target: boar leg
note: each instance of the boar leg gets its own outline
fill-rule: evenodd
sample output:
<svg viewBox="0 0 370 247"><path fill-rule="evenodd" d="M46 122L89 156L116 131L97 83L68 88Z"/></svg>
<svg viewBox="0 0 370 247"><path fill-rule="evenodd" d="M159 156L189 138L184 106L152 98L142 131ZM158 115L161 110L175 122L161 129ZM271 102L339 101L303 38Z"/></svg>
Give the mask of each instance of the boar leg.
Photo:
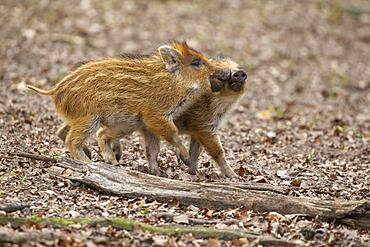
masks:
<svg viewBox="0 0 370 247"><path fill-rule="evenodd" d="M63 123L57 131L57 135L64 143L65 141L67 136L70 130L70 126L67 123Z"/></svg>
<svg viewBox="0 0 370 247"><path fill-rule="evenodd" d="M70 126L66 123L63 123L61 127L57 130L57 135L64 143L66 140L66 138L70 130ZM84 151L87 156L88 156L90 160L92 157L90 150L88 149L86 145L84 145L83 148Z"/></svg>
<svg viewBox="0 0 370 247"><path fill-rule="evenodd" d="M196 174L197 169L198 161L199 156L203 150L203 148L201 145L195 138L191 137L190 147L189 148L190 164L188 172L191 174ZM182 161L179 153L178 150L174 150L176 151L175 153L178 161Z"/></svg>
<svg viewBox="0 0 370 247"><path fill-rule="evenodd" d="M203 149L203 148L199 142L193 137L191 137L190 145L189 149L190 161L189 173L194 174L196 174L198 163L198 159Z"/></svg>
<svg viewBox="0 0 370 247"><path fill-rule="evenodd" d="M160 171L158 166L157 157L160 150L160 139L152 133L146 129L145 128L140 132L142 132L144 139L145 145L145 154L148 161L149 168L149 172L150 174L159 176L160 175Z"/></svg>
<svg viewBox="0 0 370 247"><path fill-rule="evenodd" d="M188 166L190 166L190 157L185 146L182 143L178 135L178 131L177 128L174 123L165 117L152 114L151 113L150 117L146 116L143 116L143 121L148 130L154 134L154 135L162 137L168 142L172 145L179 150L181 160Z"/></svg>
<svg viewBox="0 0 370 247"><path fill-rule="evenodd" d="M89 129L91 125L91 121L84 119L78 119L71 123L70 124L70 129L66 137L66 144L73 158L79 160L86 162L91 162L90 158L87 156L83 149L85 145L85 141L89 135Z"/></svg>
<svg viewBox="0 0 370 247"><path fill-rule="evenodd" d="M214 159L217 164L223 175L228 177L231 178L237 177L236 173L232 170L230 166L226 162L224 150L220 141L218 135L215 134L211 132L204 132L198 133L196 137L200 143L201 143L208 154Z"/></svg>
<svg viewBox="0 0 370 247"><path fill-rule="evenodd" d="M115 155L116 160L119 161L122 155L122 150L120 142L120 139L118 138L112 141L111 147Z"/></svg>
<svg viewBox="0 0 370 247"><path fill-rule="evenodd" d="M99 146L101 150L103 158L106 163L110 163L113 165L118 165L118 161L116 160L116 156L113 150L114 143L116 139L117 134L115 133L110 129L106 127L101 127L97 132L96 134Z"/></svg>

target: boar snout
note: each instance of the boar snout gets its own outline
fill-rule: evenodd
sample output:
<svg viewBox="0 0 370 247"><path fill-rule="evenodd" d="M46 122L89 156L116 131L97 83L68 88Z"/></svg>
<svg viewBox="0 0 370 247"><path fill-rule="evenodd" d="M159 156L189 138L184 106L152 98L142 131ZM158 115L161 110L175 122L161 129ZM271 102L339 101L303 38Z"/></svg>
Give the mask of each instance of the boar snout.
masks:
<svg viewBox="0 0 370 247"><path fill-rule="evenodd" d="M229 81L229 85L232 90L236 91L240 91L242 88L244 84L246 79L247 79L247 73L243 70L238 70L236 71L231 73L230 79Z"/></svg>
<svg viewBox="0 0 370 247"><path fill-rule="evenodd" d="M214 74L210 76L210 78L211 88L213 92L217 92L224 88L225 84L231 77L231 71L229 70L216 70Z"/></svg>

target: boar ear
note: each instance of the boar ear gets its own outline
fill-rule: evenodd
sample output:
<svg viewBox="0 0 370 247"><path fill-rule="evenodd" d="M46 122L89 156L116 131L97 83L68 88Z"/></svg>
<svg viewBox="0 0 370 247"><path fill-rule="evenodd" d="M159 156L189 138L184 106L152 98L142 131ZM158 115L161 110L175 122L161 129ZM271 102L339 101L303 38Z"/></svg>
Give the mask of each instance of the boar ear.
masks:
<svg viewBox="0 0 370 247"><path fill-rule="evenodd" d="M226 57L223 53L221 53L216 56L216 60L226 60L227 59L227 55Z"/></svg>
<svg viewBox="0 0 370 247"><path fill-rule="evenodd" d="M164 63L167 70L171 73L175 72L179 67L180 55L178 51L172 47L167 45L163 45L158 48L159 53L161 58Z"/></svg>

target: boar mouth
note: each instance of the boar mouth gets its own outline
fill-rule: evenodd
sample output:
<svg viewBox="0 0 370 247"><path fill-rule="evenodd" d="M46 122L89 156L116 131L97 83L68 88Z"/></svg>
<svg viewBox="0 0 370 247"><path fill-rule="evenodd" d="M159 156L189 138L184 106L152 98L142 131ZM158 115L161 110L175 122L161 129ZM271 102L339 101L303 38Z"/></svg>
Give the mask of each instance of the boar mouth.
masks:
<svg viewBox="0 0 370 247"><path fill-rule="evenodd" d="M231 89L234 91L241 91L242 87L243 87L243 83L239 82L230 82L229 84Z"/></svg>

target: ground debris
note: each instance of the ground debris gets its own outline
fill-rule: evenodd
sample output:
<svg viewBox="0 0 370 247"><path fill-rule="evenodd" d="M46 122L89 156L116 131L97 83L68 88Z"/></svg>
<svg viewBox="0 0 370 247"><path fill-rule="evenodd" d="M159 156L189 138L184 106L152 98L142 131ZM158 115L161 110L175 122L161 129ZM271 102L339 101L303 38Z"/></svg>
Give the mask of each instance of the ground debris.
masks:
<svg viewBox="0 0 370 247"><path fill-rule="evenodd" d="M196 48L214 55L221 52L243 65L248 70L248 91L228 123L220 132L228 161L236 172L246 181L263 183L265 188L288 187L284 194L321 199L370 200L370 102L369 93L370 63L368 2L357 0L347 3L343 1L238 1L215 0L210 4L206 1L124 1L67 1L6 1L0 5L1 40L0 49L0 197L2 202L21 202L30 206L14 212L0 211L0 216L15 217L27 217L31 216L68 218L75 217L125 217L150 224L170 224L174 216L187 215L189 223L224 229L236 229L256 232L268 237L280 238L284 241L297 241L306 246L362 246L370 243L368 230L355 229L332 222L326 222L300 215L270 215L243 208L220 210L186 207L173 200L166 202L151 201L146 198L126 199L101 194L78 183L52 177L47 172L53 162L32 160L13 156L16 152L38 153L45 156L68 155L67 150L54 134L61 123L55 113L51 99L26 92L23 84L28 83L49 89L66 74L75 62L102 57L111 57L124 52L148 52L160 44L172 39L185 39ZM84 246L114 245L149 246L157 245L184 246L206 246L209 239L189 235L168 236L140 231L136 233L109 227L96 226L82 227L76 226L58 230L49 225L51 232L70 235L57 243L49 240L42 241L41 245ZM186 171L177 161L172 149L164 144L159 157L159 164L166 177L185 181L221 183L229 182L220 177L207 155L202 154L199 163L200 171L196 176L184 175ZM124 149L120 167L132 170L146 172L147 166L138 133L122 139ZM239 245L259 246L257 240L241 238L230 241L216 239L222 246ZM6 226L6 231L42 231L47 226L35 224L24 226ZM94 161L102 161L96 143L90 143ZM172 214L172 218L158 217L163 212ZM70 177L74 172L66 169L63 174ZM306 238L302 229L308 229Z"/></svg>

